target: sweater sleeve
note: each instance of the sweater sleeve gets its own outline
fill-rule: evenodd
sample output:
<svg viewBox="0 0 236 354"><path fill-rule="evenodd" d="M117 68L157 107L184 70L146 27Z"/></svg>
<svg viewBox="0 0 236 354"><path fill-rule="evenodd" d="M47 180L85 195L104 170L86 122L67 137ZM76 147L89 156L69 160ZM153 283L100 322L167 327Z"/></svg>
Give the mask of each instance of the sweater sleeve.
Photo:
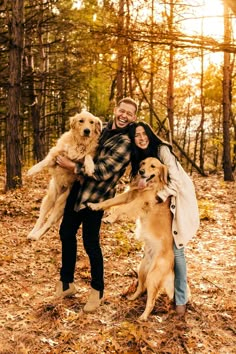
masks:
<svg viewBox="0 0 236 354"><path fill-rule="evenodd" d="M168 170L169 180L168 185L165 186L162 190L158 192L158 196L164 201L170 196L176 196L181 186L182 181L181 179L180 166L175 157L167 146L164 145L160 147L160 158L163 163L167 166Z"/></svg>

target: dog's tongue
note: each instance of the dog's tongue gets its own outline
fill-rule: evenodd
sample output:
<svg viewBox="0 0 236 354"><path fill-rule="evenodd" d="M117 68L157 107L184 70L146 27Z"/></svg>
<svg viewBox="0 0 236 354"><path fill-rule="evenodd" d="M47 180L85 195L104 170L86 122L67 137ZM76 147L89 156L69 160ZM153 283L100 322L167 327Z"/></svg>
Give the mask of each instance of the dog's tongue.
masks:
<svg viewBox="0 0 236 354"><path fill-rule="evenodd" d="M146 178L140 178L138 185L138 188L141 189L145 188L146 186Z"/></svg>

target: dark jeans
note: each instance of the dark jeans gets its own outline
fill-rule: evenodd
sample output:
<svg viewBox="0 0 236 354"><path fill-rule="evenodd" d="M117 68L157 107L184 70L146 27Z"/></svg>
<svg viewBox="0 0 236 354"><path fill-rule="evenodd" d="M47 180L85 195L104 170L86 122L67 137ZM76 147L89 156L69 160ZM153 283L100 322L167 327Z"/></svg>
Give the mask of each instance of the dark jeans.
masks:
<svg viewBox="0 0 236 354"><path fill-rule="evenodd" d="M74 280L74 276L77 252L77 240L76 236L78 228L82 225L82 230L83 244L90 261L91 271L91 287L99 291L103 291L104 287L103 262L103 257L100 245L99 236L101 221L103 215L103 211L93 211L88 208L83 209L78 212L74 212L74 207L80 183L75 182L67 199L67 202L65 207L63 219L60 228L60 237L62 244L62 265L60 273L60 281L72 283Z"/></svg>

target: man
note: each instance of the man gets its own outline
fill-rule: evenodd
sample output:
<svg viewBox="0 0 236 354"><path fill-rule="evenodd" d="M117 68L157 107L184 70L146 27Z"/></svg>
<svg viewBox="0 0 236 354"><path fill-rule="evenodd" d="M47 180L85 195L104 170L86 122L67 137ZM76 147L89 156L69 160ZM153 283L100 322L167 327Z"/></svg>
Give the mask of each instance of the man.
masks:
<svg viewBox="0 0 236 354"><path fill-rule="evenodd" d="M99 233L103 211L92 211L87 206L87 202L98 202L113 197L115 193L115 188L116 184L125 171L130 159L130 140L128 136L128 125L136 120L137 108L136 102L130 98L123 98L114 109L114 117L103 131L100 138L98 150L95 159L95 170L93 177L83 176L84 180L82 184L75 182L66 203L63 219L60 228L60 236L62 244L62 265L60 273L60 280L57 285L56 290L56 296L61 297L70 296L76 292L76 288L74 284L74 275L76 262L77 246L76 236L78 228L82 225L82 233L84 248L89 257L91 269L91 291L86 304L83 310L86 312L94 312L99 306L103 296L104 287L103 264L103 258L99 240ZM83 165L80 163L75 163L62 156L58 156L57 162L60 166L74 171L80 175L83 171Z"/></svg>

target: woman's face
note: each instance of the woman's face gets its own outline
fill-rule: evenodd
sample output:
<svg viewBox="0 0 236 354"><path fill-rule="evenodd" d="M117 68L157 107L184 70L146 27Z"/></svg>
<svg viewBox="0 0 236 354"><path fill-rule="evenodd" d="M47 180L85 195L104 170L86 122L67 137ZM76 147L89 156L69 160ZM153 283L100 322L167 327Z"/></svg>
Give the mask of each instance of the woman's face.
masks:
<svg viewBox="0 0 236 354"><path fill-rule="evenodd" d="M143 126L138 126L136 129L135 133L135 137L134 140L136 145L141 149L147 149L147 148L149 144L149 139L147 135Z"/></svg>

